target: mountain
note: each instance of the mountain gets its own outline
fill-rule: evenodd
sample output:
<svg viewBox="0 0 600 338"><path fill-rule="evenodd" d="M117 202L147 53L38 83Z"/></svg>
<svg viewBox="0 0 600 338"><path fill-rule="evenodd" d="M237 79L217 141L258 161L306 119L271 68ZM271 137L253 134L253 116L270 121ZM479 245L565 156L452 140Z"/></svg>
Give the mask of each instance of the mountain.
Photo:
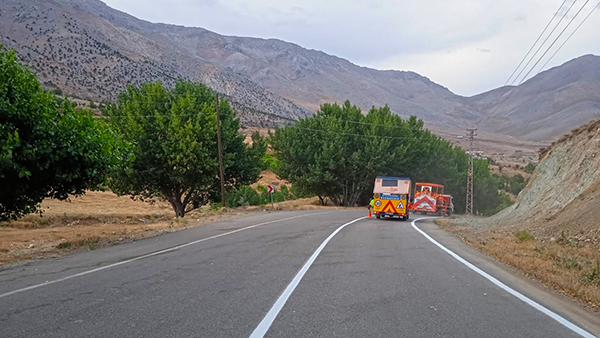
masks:
<svg viewBox="0 0 600 338"><path fill-rule="evenodd" d="M599 111L600 77L597 73L599 57L587 56L540 74L519 87L504 87L470 98L462 97L416 73L407 71L377 70L358 66L344 59L279 40L225 36L203 29L147 22L111 8L98 0L3 0L0 4L0 43L7 47L16 49L20 57L40 79L46 87L57 88L64 93L95 101L113 100L126 85L159 80L168 85L180 78L203 82L227 96L242 115L242 120L248 125L265 126L297 119L314 113L321 103L350 101L364 109L387 104L393 112L403 116L416 115L432 127L455 134L476 124L483 131L537 141L546 141L596 117Z"/></svg>
<svg viewBox="0 0 600 338"><path fill-rule="evenodd" d="M600 117L600 56L585 55L559 66L543 72L517 87L504 87L463 100L466 105L480 113L482 117L477 124L482 130L533 140L553 140L558 136Z"/></svg>
<svg viewBox="0 0 600 338"><path fill-rule="evenodd" d="M266 89L242 74L216 67L188 51L187 47L178 40L190 35L196 35L206 30L149 23L115 10L96 0L33 0L25 2L16 0L3 0L0 4L0 43L6 47L16 49L22 61L28 65L45 86L82 99L98 101L115 99L127 84L138 85L144 82L159 81L171 86L179 78L203 82L228 97L236 108L241 112L246 123L254 125L281 123L309 115L309 111Z"/></svg>
<svg viewBox="0 0 600 338"><path fill-rule="evenodd" d="M406 116L415 114L428 121L435 121L444 125L460 127L463 119L478 118L460 103L448 100L457 96L447 89L414 72L380 71L355 65L346 60L279 40L223 36L204 29L150 23L113 9L98 0L3 0L0 4L0 42L9 48L15 48L24 62L28 64L46 86L59 88L65 93L93 100L113 99L125 85L159 80L169 85L179 78L201 81L227 95L239 106L286 118L297 119L317 110L320 104L333 101L342 102L348 99L363 108L388 104L394 112Z"/></svg>

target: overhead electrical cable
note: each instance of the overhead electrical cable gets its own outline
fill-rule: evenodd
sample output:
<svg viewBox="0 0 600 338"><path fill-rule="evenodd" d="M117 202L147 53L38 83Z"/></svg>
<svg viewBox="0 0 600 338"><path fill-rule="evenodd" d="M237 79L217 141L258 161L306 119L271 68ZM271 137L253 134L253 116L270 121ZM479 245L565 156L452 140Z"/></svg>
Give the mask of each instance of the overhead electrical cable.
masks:
<svg viewBox="0 0 600 338"><path fill-rule="evenodd" d="M571 24L577 17L585 7L590 0L586 0L584 4L564 28L561 32L547 49L529 71L521 80L519 83L520 85L527 77L536 67L548 52L560 38L562 35L568 28Z"/></svg>
<svg viewBox="0 0 600 338"><path fill-rule="evenodd" d="M564 0L560 7L559 8L548 23L529 50L520 62L516 68L507 80L504 85L506 86L511 79L515 74L529 55L546 31L550 25L554 20L557 16L567 1L568 0Z"/></svg>
<svg viewBox="0 0 600 338"><path fill-rule="evenodd" d="M526 64L516 77L515 77L511 83L511 85L515 83L516 81L527 67L528 67L531 62L537 55L541 49L552 35L554 32L560 25L574 5L577 1L578 0L575 0L569 7L565 13L563 15L559 21L554 27L550 33L539 46L535 53L534 53Z"/></svg>
<svg viewBox="0 0 600 338"><path fill-rule="evenodd" d="M567 38L553 54L544 64L540 69L538 72L538 75L546 66L556 55L562 48L578 30L585 22L600 6L600 1L592 10L576 28Z"/></svg>

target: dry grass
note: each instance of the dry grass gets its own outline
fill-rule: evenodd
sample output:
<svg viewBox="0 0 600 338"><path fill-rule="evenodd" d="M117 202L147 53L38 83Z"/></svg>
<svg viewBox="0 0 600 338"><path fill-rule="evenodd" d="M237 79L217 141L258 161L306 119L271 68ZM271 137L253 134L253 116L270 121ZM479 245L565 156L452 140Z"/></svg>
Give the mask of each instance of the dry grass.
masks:
<svg viewBox="0 0 600 338"><path fill-rule="evenodd" d="M515 227L499 227L475 228L467 226L454 226L450 219L442 219L435 222L441 227L461 237L464 241L507 264L520 270L524 275L534 278L555 289L578 299L597 310L600 309L600 249L598 245L592 242L581 241L564 235L554 238L537 238L527 229L512 231Z"/></svg>
<svg viewBox="0 0 600 338"><path fill-rule="evenodd" d="M47 200L42 203L43 215L29 215L19 220L0 226L0 266L25 260L59 256L75 252L89 250L159 235L165 233L216 222L225 218L239 217L252 212L276 210L299 210L332 208L320 206L318 197L275 203L274 208L270 206L257 206L215 211L207 207L188 213L184 219L174 219L174 213L168 203L160 202L153 204L135 201L128 197L120 197L110 192L89 192L84 195L69 201Z"/></svg>
<svg viewBox="0 0 600 338"><path fill-rule="evenodd" d="M517 175L521 175L522 176L526 179L530 179L533 175L526 172L522 169L517 169L503 164L502 167L502 172L500 172L499 167L498 165L491 165L489 166L491 173L496 174L502 176L509 177L509 178Z"/></svg>
<svg viewBox="0 0 600 338"><path fill-rule="evenodd" d="M330 209L334 210L355 209L365 209L365 213L367 212L365 207L361 208L359 207L355 208L341 207L329 205L327 206L321 206L318 197L309 197L311 198L306 198L275 203L273 207L269 204L260 206L256 206L240 207L235 210L245 210L249 211L262 210L290 211L297 210L318 210L322 209L326 210Z"/></svg>
<svg viewBox="0 0 600 338"><path fill-rule="evenodd" d="M100 247L158 235L163 233L214 222L226 213L204 209L190 213L183 219L174 219L172 209L165 203L152 204L132 200L128 197L121 197L109 192L88 192L83 196L67 201L47 200L42 203L43 215L29 215L19 220L0 227L0 265L30 259L59 256L67 253L84 250L93 250Z"/></svg>

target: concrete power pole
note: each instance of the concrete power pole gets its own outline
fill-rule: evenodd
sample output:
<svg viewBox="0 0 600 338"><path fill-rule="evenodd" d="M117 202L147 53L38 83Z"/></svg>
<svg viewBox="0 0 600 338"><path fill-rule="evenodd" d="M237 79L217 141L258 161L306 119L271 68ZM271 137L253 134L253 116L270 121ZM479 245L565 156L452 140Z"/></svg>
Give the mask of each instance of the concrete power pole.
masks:
<svg viewBox="0 0 600 338"><path fill-rule="evenodd" d="M475 132L478 128L468 128L467 131L467 139L470 143L469 150L469 156L468 171L466 193L466 215L473 215L473 180L474 176L473 169L473 165L474 161L473 156L473 143L477 135Z"/></svg>
<svg viewBox="0 0 600 338"><path fill-rule="evenodd" d="M216 97L216 113L217 123L218 153L219 161L220 179L221 183L222 203L222 207L225 208L226 206L226 200L224 180L224 173L223 154L223 150L221 134L220 120L219 103L219 97L217 92Z"/></svg>

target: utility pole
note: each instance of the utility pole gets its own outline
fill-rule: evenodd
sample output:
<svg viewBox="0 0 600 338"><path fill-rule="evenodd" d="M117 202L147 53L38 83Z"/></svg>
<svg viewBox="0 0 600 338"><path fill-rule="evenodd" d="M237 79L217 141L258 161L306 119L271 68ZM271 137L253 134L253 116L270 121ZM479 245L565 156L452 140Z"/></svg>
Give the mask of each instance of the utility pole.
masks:
<svg viewBox="0 0 600 338"><path fill-rule="evenodd" d="M469 148L469 156L468 171L466 193L466 215L473 215L473 179L474 177L473 168L474 161L473 156L473 143L477 135L475 132L478 128L467 128L467 139L470 143Z"/></svg>
<svg viewBox="0 0 600 338"><path fill-rule="evenodd" d="M217 123L218 153L219 161L220 179L221 185L222 203L222 207L225 208L226 206L225 184L224 179L223 151L220 122L219 101L218 92L216 95L216 113Z"/></svg>

